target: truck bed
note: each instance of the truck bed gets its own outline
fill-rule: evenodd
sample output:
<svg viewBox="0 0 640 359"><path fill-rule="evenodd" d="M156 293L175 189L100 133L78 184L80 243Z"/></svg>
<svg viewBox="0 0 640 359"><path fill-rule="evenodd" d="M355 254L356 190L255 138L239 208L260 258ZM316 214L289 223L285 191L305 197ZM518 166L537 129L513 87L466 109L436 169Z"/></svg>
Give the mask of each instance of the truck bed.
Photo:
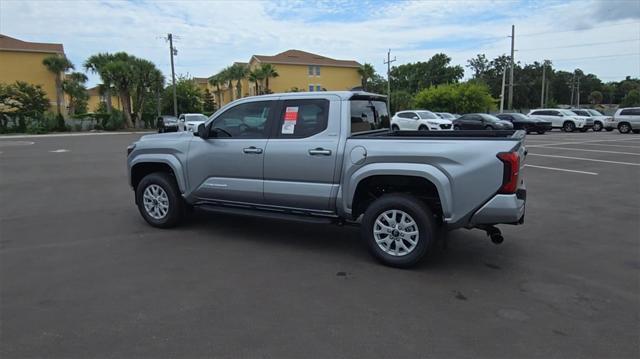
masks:
<svg viewBox="0 0 640 359"><path fill-rule="evenodd" d="M522 140L526 134L524 130L469 130L447 131L393 131L386 129L362 132L351 135L350 138L365 139L363 138L376 139L437 139L448 140L446 139L461 140L485 140L489 139L502 140Z"/></svg>

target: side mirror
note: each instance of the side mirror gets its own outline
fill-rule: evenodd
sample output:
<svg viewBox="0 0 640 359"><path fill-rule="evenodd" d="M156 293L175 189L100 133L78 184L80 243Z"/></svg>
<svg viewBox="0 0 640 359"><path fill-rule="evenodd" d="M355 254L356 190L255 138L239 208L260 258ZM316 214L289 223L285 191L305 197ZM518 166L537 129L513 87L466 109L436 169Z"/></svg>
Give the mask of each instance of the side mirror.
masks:
<svg viewBox="0 0 640 359"><path fill-rule="evenodd" d="M417 116L413 116L412 119L415 120L419 120L419 117Z"/></svg>
<svg viewBox="0 0 640 359"><path fill-rule="evenodd" d="M197 132L194 132L194 135L199 137L203 139L205 139L209 137L209 134L207 130L207 126L203 123L198 126L198 128Z"/></svg>

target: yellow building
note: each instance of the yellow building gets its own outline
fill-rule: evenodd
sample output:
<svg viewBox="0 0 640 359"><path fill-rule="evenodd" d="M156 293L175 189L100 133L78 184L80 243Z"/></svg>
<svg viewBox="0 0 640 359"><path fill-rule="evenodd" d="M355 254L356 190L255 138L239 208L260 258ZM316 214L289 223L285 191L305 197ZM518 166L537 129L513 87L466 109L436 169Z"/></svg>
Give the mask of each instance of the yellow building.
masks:
<svg viewBox="0 0 640 359"><path fill-rule="evenodd" d="M87 103L87 108L88 112L96 112L102 103L106 103L106 96L100 93L99 85L86 90L89 96ZM122 107L120 99L116 94L112 93L111 95L112 99L111 100L112 108L122 110Z"/></svg>
<svg viewBox="0 0 640 359"><path fill-rule="evenodd" d="M47 57L53 55L64 56L64 49L62 44L50 43L39 43L22 41L5 35L0 34L0 82L6 84L14 83L20 81L42 86L50 102L52 111L56 106L56 95L55 74L51 73L43 64L43 60ZM66 101L63 95L62 104L62 112L66 114Z"/></svg>
<svg viewBox="0 0 640 359"><path fill-rule="evenodd" d="M361 66L358 62L350 60L339 60L299 50L288 50L273 56L253 55L248 63L239 63L247 65L250 71L254 70L265 64L272 64L279 76L269 78L268 83L269 92L278 93L296 91L331 91L348 90L361 85L361 77L357 71ZM262 93L266 88L266 80L262 80L259 84L249 81L246 76L241 82L241 97L258 95L257 86L261 87ZM236 82L234 79L231 92L226 86L221 86L222 106L237 98ZM217 100L220 94L208 83L208 87Z"/></svg>

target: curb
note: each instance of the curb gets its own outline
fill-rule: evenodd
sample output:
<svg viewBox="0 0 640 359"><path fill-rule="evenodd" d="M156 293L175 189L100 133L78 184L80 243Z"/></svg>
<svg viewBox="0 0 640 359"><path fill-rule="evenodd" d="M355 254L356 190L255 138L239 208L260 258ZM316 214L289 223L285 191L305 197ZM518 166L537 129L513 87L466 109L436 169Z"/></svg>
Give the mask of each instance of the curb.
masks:
<svg viewBox="0 0 640 359"><path fill-rule="evenodd" d="M67 137L86 136L109 135L121 135L142 134L146 134L157 133L154 131L130 131L126 132L98 132L76 133L60 133L52 134L30 135L0 135L0 140L9 139L15 139L36 138L59 137Z"/></svg>

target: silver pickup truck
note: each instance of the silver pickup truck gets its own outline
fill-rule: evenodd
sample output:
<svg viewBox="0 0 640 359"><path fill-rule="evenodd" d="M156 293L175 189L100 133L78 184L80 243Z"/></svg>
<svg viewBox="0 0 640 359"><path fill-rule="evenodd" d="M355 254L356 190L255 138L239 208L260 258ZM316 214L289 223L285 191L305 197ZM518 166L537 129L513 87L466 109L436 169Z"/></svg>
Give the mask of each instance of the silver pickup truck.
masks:
<svg viewBox="0 0 640 359"><path fill-rule="evenodd" d="M128 169L130 181L140 213L150 225L163 228L175 226L194 207L225 213L257 215L283 219L293 219L324 223L360 224L362 236L374 256L387 265L406 267L417 263L447 230L459 228L478 228L486 232L495 243L503 242L497 224L522 224L524 220L526 193L521 166L525 156L524 131L390 131L385 97L371 93L342 91L275 94L244 98L231 103L219 110L194 132L147 135L128 147Z"/></svg>

